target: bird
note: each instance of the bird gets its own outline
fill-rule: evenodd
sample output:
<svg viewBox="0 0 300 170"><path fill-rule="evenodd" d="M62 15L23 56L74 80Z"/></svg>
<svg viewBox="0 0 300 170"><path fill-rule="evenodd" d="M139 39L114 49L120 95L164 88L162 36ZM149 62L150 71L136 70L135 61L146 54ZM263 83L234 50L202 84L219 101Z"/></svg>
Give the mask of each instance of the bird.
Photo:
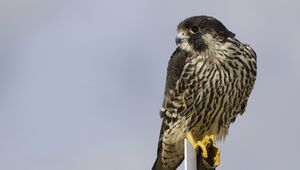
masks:
<svg viewBox="0 0 300 170"><path fill-rule="evenodd" d="M202 149L202 158L208 158L209 154L207 147L212 146L216 149L211 167L217 167L220 163L220 151L214 142L224 140L228 133L229 127L236 119L237 115L242 115L245 111L249 97L254 87L257 71L257 61L255 51L247 44L243 43L236 38L236 35L225 27L222 22L211 16L202 15L187 18L180 22L177 27L176 43L177 47L171 56L168 64L164 96L162 106L160 110L160 115L162 122L158 144L157 155L152 170L174 170L180 165L184 158L184 139L186 138L192 145L196 149Z"/></svg>

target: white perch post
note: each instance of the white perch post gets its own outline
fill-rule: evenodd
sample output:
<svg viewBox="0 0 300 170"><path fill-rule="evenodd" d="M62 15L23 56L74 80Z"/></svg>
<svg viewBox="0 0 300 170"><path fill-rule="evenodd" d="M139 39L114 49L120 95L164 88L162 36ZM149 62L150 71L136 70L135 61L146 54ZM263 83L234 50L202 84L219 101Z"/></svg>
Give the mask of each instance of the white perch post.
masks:
<svg viewBox="0 0 300 170"><path fill-rule="evenodd" d="M187 170L197 170L197 164L196 151L187 139L185 139L184 142L184 157L185 155L184 164L184 169Z"/></svg>

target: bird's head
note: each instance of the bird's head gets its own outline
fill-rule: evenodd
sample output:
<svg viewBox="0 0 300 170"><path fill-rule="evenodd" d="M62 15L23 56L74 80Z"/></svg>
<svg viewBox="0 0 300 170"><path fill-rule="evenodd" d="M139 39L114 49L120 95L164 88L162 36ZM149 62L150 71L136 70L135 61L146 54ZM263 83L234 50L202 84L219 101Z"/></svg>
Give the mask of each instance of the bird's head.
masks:
<svg viewBox="0 0 300 170"><path fill-rule="evenodd" d="M235 35L235 34L229 31L221 22L216 19L212 17L206 16L194 16L184 20L178 25L177 29L176 44L182 49L186 51L191 52L200 53L206 50L212 50L209 48L214 48L215 45L222 43L224 43L228 37L232 37L232 39Z"/></svg>

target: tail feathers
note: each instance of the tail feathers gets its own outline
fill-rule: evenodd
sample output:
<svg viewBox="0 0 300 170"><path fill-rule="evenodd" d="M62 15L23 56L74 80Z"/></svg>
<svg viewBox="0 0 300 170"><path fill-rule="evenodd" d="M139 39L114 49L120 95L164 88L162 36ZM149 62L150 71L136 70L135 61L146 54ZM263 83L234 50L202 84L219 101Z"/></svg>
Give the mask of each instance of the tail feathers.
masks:
<svg viewBox="0 0 300 170"><path fill-rule="evenodd" d="M182 163L183 159L182 159L173 166L175 167L166 167L163 165L161 156L160 153L157 157L157 158L152 168L152 170L176 170L177 167Z"/></svg>
<svg viewBox="0 0 300 170"><path fill-rule="evenodd" d="M161 155L158 155L156 160L152 168L152 170L167 170L169 169L165 169L162 162Z"/></svg>

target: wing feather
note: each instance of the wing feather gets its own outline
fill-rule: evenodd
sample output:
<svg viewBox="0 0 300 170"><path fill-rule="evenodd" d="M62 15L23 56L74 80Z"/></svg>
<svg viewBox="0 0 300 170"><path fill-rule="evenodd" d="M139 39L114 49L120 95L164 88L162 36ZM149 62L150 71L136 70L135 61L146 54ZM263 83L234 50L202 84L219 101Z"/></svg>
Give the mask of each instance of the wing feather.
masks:
<svg viewBox="0 0 300 170"><path fill-rule="evenodd" d="M189 54L179 48L177 48L171 57L168 64L166 80L163 105L164 107L167 101L171 98L170 93L172 90L176 90L176 84L178 80L179 80L184 69L184 67L186 63L186 59L188 58ZM161 117L164 117L165 113L165 111L163 107L160 113Z"/></svg>

